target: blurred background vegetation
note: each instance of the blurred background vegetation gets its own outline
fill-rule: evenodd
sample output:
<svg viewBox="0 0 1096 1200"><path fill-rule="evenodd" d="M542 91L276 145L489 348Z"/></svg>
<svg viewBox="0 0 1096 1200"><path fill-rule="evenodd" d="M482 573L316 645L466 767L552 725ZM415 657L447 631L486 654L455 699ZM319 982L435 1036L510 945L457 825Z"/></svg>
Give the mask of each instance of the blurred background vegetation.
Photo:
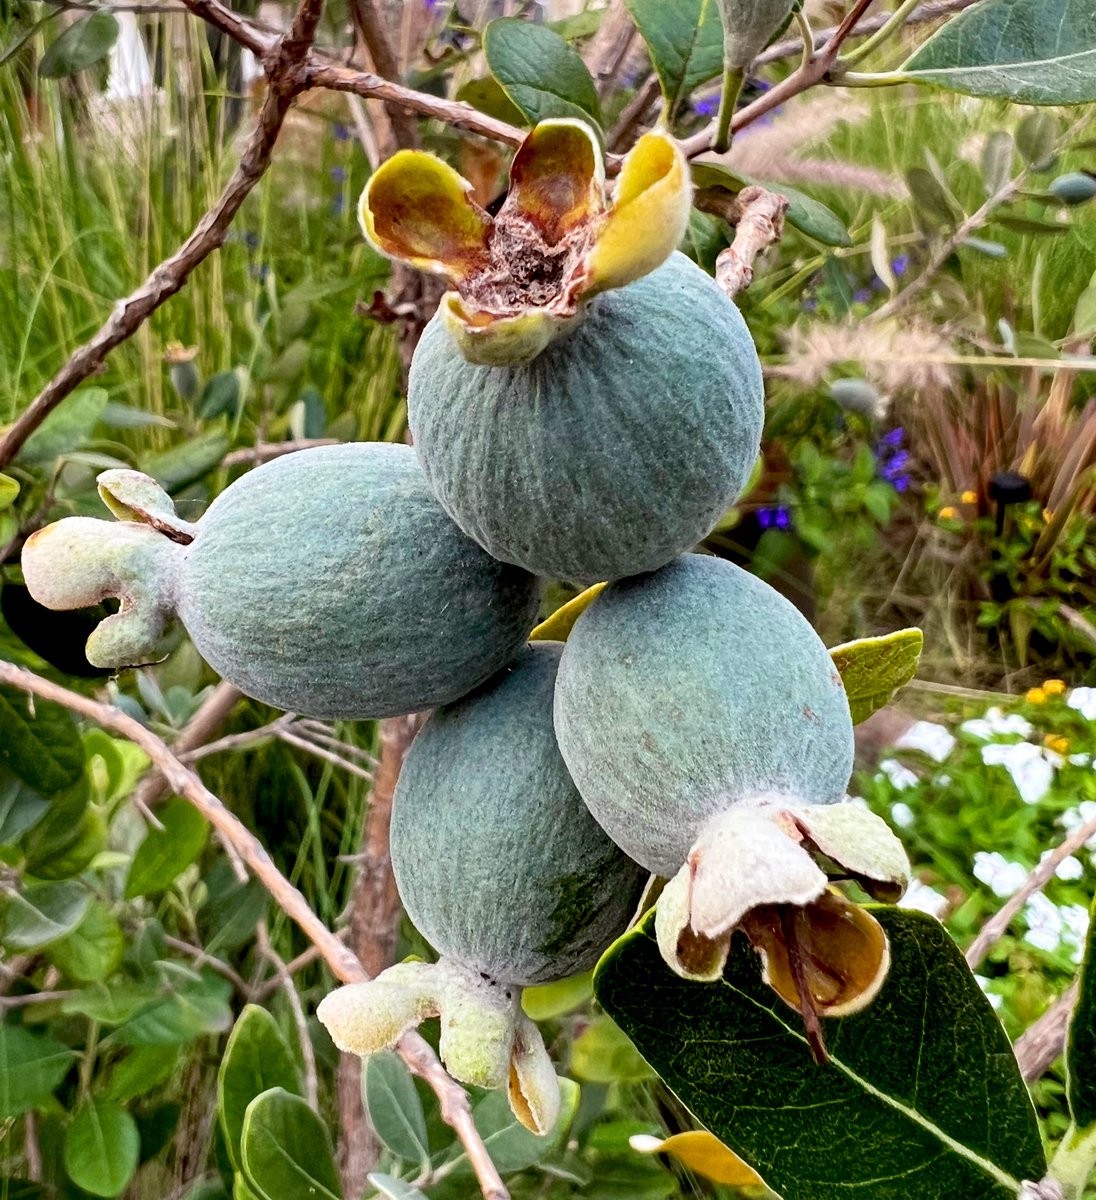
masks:
<svg viewBox="0 0 1096 1200"><path fill-rule="evenodd" d="M1060 182L1096 169L1096 112L1029 109L910 89L820 90L792 101L740 135L729 161L745 176L795 188L827 206L839 232L825 240L790 226L740 301L768 371L768 415L763 460L751 489L706 546L759 572L803 606L829 644L917 623L927 634L921 679L863 739L862 794L906 830L923 893L963 944L1007 892L1008 867L1027 869L1095 796L1096 708L1079 689L1096 683L1096 190ZM310 1014L331 980L256 883L241 884L203 824L176 800L158 804L161 834L127 803L146 764L139 752L97 730L82 731L83 769L66 805L48 807L0 766L0 1003L6 1037L0 1063L0 1199L118 1194L214 1200L229 1177L215 1115L216 1074L227 1031L246 1000L272 1008L339 1141L332 1082L336 1053ZM106 680L81 661L86 622L36 610L21 585L18 550L29 532L67 513L102 515L93 480L105 468L132 465L157 477L191 519L235 477L288 440L400 439L405 435L400 318L381 303L390 267L361 240L354 205L378 153L365 108L352 98L314 92L293 111L268 176L247 201L223 248L36 433L6 472L19 488L0 490L0 654L84 689L99 689L171 740L194 716L217 682L185 641L162 665ZM255 66L181 10L124 12L114 49L77 74L41 68L51 45L87 13L77 6L0 0L0 424L11 420L126 293L187 236L232 169L252 109ZM219 733L242 738L202 758L202 778L254 829L327 924L344 925L378 748L374 726L299 722L266 730L278 714L241 700ZM566 1144L541 1149L514 1179L515 1196L645 1199L738 1193L629 1150L629 1135L687 1128L689 1120L579 984L539 998L554 1055L584 1087ZM1019 1036L1072 979L1095 869L1084 856L1047 893L1055 914L1027 912L981 969L1010 1035ZM407 2L408 83L450 94L483 78L477 31L501 10L552 23L582 48L597 29L603 6ZM97 1102L139 1137L128 1171L105 1178L83 1159L72 1116ZM426 144L458 161L490 198L505 176L501 150L425 124ZM609 128L643 89L651 68L637 38L604 100ZM731 233L717 217L696 213L686 249L709 269ZM939 761L918 742L887 750L916 716L958 737ZM989 745L1030 747L1048 784L1025 794L1008 754L984 754ZM1064 1129L1060 1063L1036 1089L1049 1138ZM429 1095L419 1090L434 1165L452 1152ZM678 123L684 134L709 121L714 97L702 87ZM426 1191L433 1197L469 1195L468 1177L450 1168ZM44 887L37 922L20 908L17 885L28 876ZM321 41L346 46L347 12L330 4ZM962 724L997 707L1024 720L973 732ZM380 1146L380 1168L413 1177L404 1147ZM789 58L763 70L748 97L794 67ZM396 954L430 952L406 926ZM843 7L811 6L820 27ZM899 62L907 36L883 53ZM558 580L552 602L575 591Z"/></svg>

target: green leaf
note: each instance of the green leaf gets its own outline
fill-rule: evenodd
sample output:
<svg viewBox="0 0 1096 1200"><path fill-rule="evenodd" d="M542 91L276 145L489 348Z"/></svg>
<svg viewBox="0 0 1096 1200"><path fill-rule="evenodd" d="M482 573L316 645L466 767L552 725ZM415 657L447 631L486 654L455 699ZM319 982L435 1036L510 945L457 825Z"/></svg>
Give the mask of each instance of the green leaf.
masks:
<svg viewBox="0 0 1096 1200"><path fill-rule="evenodd" d="M860 639L831 648L830 654L845 687L854 724L859 724L890 701L897 692L915 677L923 646L923 635L920 629L911 628L878 637Z"/></svg>
<svg viewBox="0 0 1096 1200"><path fill-rule="evenodd" d="M59 78L71 75L93 65L107 55L118 37L119 29L117 18L106 12L95 12L81 18L65 29L47 49L40 62L38 70L40 76L46 78Z"/></svg>
<svg viewBox="0 0 1096 1200"><path fill-rule="evenodd" d="M234 369L217 373L206 381L198 400L197 409L198 416L204 420L211 420L226 413L234 418L241 401L241 393L240 378Z"/></svg>
<svg viewBox="0 0 1096 1200"><path fill-rule="evenodd" d="M220 464L230 448L229 439L218 430L210 430L164 452L149 457L142 464L143 471L153 477L169 494L173 494L198 481Z"/></svg>
<svg viewBox="0 0 1096 1200"><path fill-rule="evenodd" d="M164 890L197 858L204 848L208 835L208 823L193 805L180 798L173 798L161 807L156 814L163 826L162 830L150 828L135 853L126 882L125 899L131 899Z"/></svg>
<svg viewBox="0 0 1096 1200"><path fill-rule="evenodd" d="M82 922L73 932L50 945L46 954L52 963L72 979L83 983L94 982L108 978L120 967L125 948L125 941L121 927L108 908L98 900L93 900Z"/></svg>
<svg viewBox="0 0 1096 1200"><path fill-rule="evenodd" d="M543 26L512 18L503 18L491 22L486 28L483 38L484 51L489 68L510 99L532 126L546 118L570 117L582 120L600 130L600 106L594 82L581 58L559 35Z"/></svg>
<svg viewBox="0 0 1096 1200"><path fill-rule="evenodd" d="M365 1107L377 1136L387 1148L401 1159L424 1166L429 1164L430 1155L428 1136L424 1112L410 1072L397 1054L387 1051L371 1055L364 1064L362 1075L362 1091Z"/></svg>
<svg viewBox="0 0 1096 1200"><path fill-rule="evenodd" d="M73 784L81 775L84 764L84 748L75 723L68 711L59 705L39 698L33 699L15 687L0 686L0 768L6 768L40 793L49 796Z"/></svg>
<svg viewBox="0 0 1096 1200"><path fill-rule="evenodd" d="M1035 170L1045 170L1055 162L1058 141L1062 135L1061 122L1056 114L1044 111L1036 111L1027 114L1017 127L1016 136L1016 145L1026 165Z"/></svg>
<svg viewBox="0 0 1096 1200"><path fill-rule="evenodd" d="M105 819L96 808L86 807L76 816L68 815L55 804L47 817L29 835L26 841L26 868L29 873L43 879L53 880L70 879L83 872L105 846L107 832Z"/></svg>
<svg viewBox="0 0 1096 1200"><path fill-rule="evenodd" d="M482 78L469 80L458 89L456 100L470 104L479 111L497 119L518 126L525 124L525 115L510 99L506 92L495 78L488 76Z"/></svg>
<svg viewBox="0 0 1096 1200"><path fill-rule="evenodd" d="M976 96L997 97L1019 103L1048 105L1079 104L1096 100L1096 9L1089 0L986 0L955 16L915 51L900 70L907 78Z"/></svg>
<svg viewBox="0 0 1096 1200"><path fill-rule="evenodd" d="M404 1181L383 1173L370 1173L367 1178L370 1184L389 1200L427 1200L426 1194Z"/></svg>
<svg viewBox="0 0 1096 1200"><path fill-rule="evenodd" d="M1096 912L1089 924L1083 963L1080 976L1080 989L1068 1032L1066 1055L1069 1106L1074 1125L1083 1130L1096 1126Z"/></svg>
<svg viewBox="0 0 1096 1200"><path fill-rule="evenodd" d="M71 933L82 921L90 905L91 895L82 885L73 881L32 884L7 896L0 911L3 924L3 944L13 950L32 950L41 948Z"/></svg>
<svg viewBox="0 0 1096 1200"><path fill-rule="evenodd" d="M592 1083L642 1082L656 1077L625 1034L611 1017L601 1015L593 1019L576 1039L572 1047L571 1070L581 1080Z"/></svg>
<svg viewBox="0 0 1096 1200"><path fill-rule="evenodd" d="M197 981L188 980L166 995L162 995L127 1020L118 1033L121 1042L134 1046L165 1045L186 1043L203 1034L226 1032L232 1025L232 1013L228 1001L232 986L220 977L208 975ZM172 964L160 963L161 969L166 971Z"/></svg>
<svg viewBox="0 0 1096 1200"><path fill-rule="evenodd" d="M906 181L915 204L914 215L923 226L939 226L949 229L959 223L964 215L948 188L942 183L931 170L920 167L913 167L906 171Z"/></svg>
<svg viewBox="0 0 1096 1200"><path fill-rule="evenodd" d="M66 1046L50 1038L35 1036L19 1026L0 1024L0 1118L11 1118L32 1110L46 1103L54 1090L67 1073L77 1055Z"/></svg>
<svg viewBox="0 0 1096 1200"><path fill-rule="evenodd" d="M89 438L104 413L108 400L106 389L91 387L74 392L42 422L41 426L29 437L19 453L17 462L47 463L74 450ZM77 26L71 26L69 32Z"/></svg>
<svg viewBox="0 0 1096 1200"><path fill-rule="evenodd" d="M586 1004L592 997L592 970L551 983L524 988L522 992L522 1008L533 1021L539 1022L563 1015Z"/></svg>
<svg viewBox="0 0 1096 1200"><path fill-rule="evenodd" d="M274 1088L255 1098L248 1107L244 1119L241 1150L244 1168L250 1186L265 1200L341 1200L341 1186L334 1159L328 1127L303 1099L280 1088Z"/></svg>
<svg viewBox="0 0 1096 1200"><path fill-rule="evenodd" d="M17 480L8 475L0 473L0 510L10 507L20 493L20 485Z"/></svg>
<svg viewBox="0 0 1096 1200"><path fill-rule="evenodd" d="M140 1134L131 1115L114 1102L98 1101L86 1105L76 1114L66 1134L63 1155L65 1168L71 1180L85 1191L100 1197L115 1197L123 1191L135 1173L139 1160Z"/></svg>
<svg viewBox="0 0 1096 1200"><path fill-rule="evenodd" d="M43 818L50 806L50 802L17 778L0 774L0 846L12 845Z"/></svg>
<svg viewBox="0 0 1096 1200"><path fill-rule="evenodd" d="M148 1094L169 1080L173 1075L179 1056L179 1048L175 1046L149 1046L133 1049L114 1066L101 1093L103 1098L123 1103Z"/></svg>
<svg viewBox="0 0 1096 1200"><path fill-rule="evenodd" d="M678 0L675 4L662 0L625 0L625 5L646 44L664 95L667 116L672 118L681 104L698 85L720 74L723 66L723 30L718 3L714 0Z"/></svg>
<svg viewBox="0 0 1096 1200"><path fill-rule="evenodd" d="M847 246L852 244L850 235L845 225L833 211L819 201L783 183L772 183L759 180L734 170L721 163L703 161L692 164L692 178L696 188L721 187L736 193L746 186L752 184L786 197L789 203L785 216L788 223L805 235L829 246Z"/></svg>
<svg viewBox="0 0 1096 1200"><path fill-rule="evenodd" d="M299 1073L291 1052L271 1014L258 1006L248 1004L243 1010L230 1035L218 1073L217 1086L218 1114L230 1160L237 1170L242 1169L241 1145L246 1111L252 1100L273 1088L279 1088L296 1095L304 1094Z"/></svg>
<svg viewBox="0 0 1096 1200"><path fill-rule="evenodd" d="M1054 221L1005 213L997 213L992 217L993 222L1014 232L1037 236L1053 236L1064 235L1070 232L1070 225Z"/></svg>
<svg viewBox="0 0 1096 1200"><path fill-rule="evenodd" d="M859 1196L866 1200L1015 1199L1021 1180L1042 1178L1045 1165L1037 1121L1008 1040L951 937L935 919L911 911L879 906L871 910L888 934L892 959L889 975L877 997L859 1014L823 1021L830 1062L818 1067L810 1057L801 1019L763 983L759 956L742 937L737 937L721 984L697 984L680 979L665 966L654 938L654 912L607 951L595 971L595 994L656 1071L705 1127L754 1168L786 1200L816 1200L823 1195Z"/></svg>

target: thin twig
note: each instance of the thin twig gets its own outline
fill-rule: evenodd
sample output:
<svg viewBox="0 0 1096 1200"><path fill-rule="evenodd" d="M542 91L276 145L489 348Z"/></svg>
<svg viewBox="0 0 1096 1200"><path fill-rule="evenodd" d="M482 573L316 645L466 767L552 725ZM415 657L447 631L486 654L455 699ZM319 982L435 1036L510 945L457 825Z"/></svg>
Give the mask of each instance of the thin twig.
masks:
<svg viewBox="0 0 1096 1200"><path fill-rule="evenodd" d="M294 714L288 713L265 725L226 736L179 754L177 742L174 748L180 761L189 764L216 753L243 748L269 738L277 736L280 730L294 721Z"/></svg>
<svg viewBox="0 0 1096 1200"><path fill-rule="evenodd" d="M750 184L733 197L735 204L735 236L733 242L719 254L716 261L715 280L731 300L749 287L753 278L753 265L758 256L779 239L783 230L785 213L789 203L786 197Z"/></svg>
<svg viewBox="0 0 1096 1200"><path fill-rule="evenodd" d="M1079 981L1075 979L1069 987L1039 1019L1021 1035L1014 1045L1014 1051L1025 1081L1031 1083L1041 1078L1050 1066L1063 1052L1070 1022L1079 993Z"/></svg>
<svg viewBox="0 0 1096 1200"><path fill-rule="evenodd" d="M378 0L350 0L350 9L352 18L377 75L387 81L398 84L401 73L396 53L388 38L384 17L379 9ZM404 108L394 107L386 111L391 152L397 149L415 148L418 144L418 129L410 113Z"/></svg>
<svg viewBox="0 0 1096 1200"><path fill-rule="evenodd" d="M282 727L277 730L277 737L286 743L300 749L372 784L373 777L371 772L338 754L319 745L307 738L292 732L287 728Z"/></svg>
<svg viewBox="0 0 1096 1200"><path fill-rule="evenodd" d="M76 990L49 990L15 995L6 995L0 996L0 1010L31 1006L35 1004L63 1000L79 994Z"/></svg>
<svg viewBox="0 0 1096 1200"><path fill-rule="evenodd" d="M255 997L255 989L227 963L208 953L203 947L194 945L182 939L164 934L165 945L196 960L198 966L207 966L213 971L229 981L245 1000L253 1001Z"/></svg>
<svg viewBox="0 0 1096 1200"><path fill-rule="evenodd" d="M247 447L230 452L221 461L222 467L229 468L244 465L255 465L302 450L338 444L338 439L330 438L314 438L290 440L281 442L261 442L251 447Z"/></svg>
<svg viewBox="0 0 1096 1200"><path fill-rule="evenodd" d="M989 950L1004 933L1012 919L1032 895L1040 891L1053 876L1056 869L1064 860L1085 846L1086 842L1096 836L1096 817L1076 829L1052 851L1048 853L1033 870L1019 890L984 925L966 952L966 961L973 970L982 962Z"/></svg>
<svg viewBox="0 0 1096 1200"><path fill-rule="evenodd" d="M280 984L285 992L295 1022L304 1071L305 1098L311 1107L318 1112L318 1079L315 1055L305 1013L299 994L285 962L277 953L271 944L265 920L261 920L256 927L256 933L259 952L271 965Z"/></svg>
<svg viewBox="0 0 1096 1200"><path fill-rule="evenodd" d="M173 791L192 803L263 884L280 907L313 942L336 978L345 983L368 982L369 976L356 955L317 917L300 891L278 870L260 840L238 820L189 768L178 760L163 740L126 713L54 683L12 663L0 660L0 682L22 691L56 703L139 746L162 773ZM443 1120L452 1127L463 1146L485 1200L509 1200L509 1195L473 1122L468 1095L446 1072L428 1043L418 1033L408 1033L399 1042L397 1050L411 1071L423 1079L437 1095Z"/></svg>

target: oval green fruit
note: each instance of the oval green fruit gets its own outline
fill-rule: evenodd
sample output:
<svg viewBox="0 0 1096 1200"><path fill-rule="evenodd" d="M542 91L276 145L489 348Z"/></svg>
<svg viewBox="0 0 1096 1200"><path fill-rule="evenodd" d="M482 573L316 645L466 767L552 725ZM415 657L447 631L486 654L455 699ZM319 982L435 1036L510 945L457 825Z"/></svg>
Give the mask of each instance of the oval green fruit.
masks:
<svg viewBox="0 0 1096 1200"><path fill-rule="evenodd" d="M1073 172L1058 176L1048 185L1048 191L1057 199L1070 206L1076 206L1087 202L1096 197L1096 179L1087 173Z"/></svg>
<svg viewBox="0 0 1096 1200"><path fill-rule="evenodd" d="M822 641L794 606L761 580L722 560L688 554L653 574L610 584L578 620L562 655L555 704L555 725L562 755L591 813L627 854L659 876L677 873L706 822L733 807L763 797L782 798L798 806L844 801L853 763L853 727L842 682Z"/></svg>
<svg viewBox="0 0 1096 1200"><path fill-rule="evenodd" d="M597 296L577 326L528 363L517 366L484 366L467 363L438 316L427 327L411 365L408 405L415 445L437 499L460 527L495 557L544 576L591 582L653 570L704 538L743 489L757 455L763 419L763 387L758 355L742 317L709 276L682 255L675 253L665 265L629 286Z"/></svg>

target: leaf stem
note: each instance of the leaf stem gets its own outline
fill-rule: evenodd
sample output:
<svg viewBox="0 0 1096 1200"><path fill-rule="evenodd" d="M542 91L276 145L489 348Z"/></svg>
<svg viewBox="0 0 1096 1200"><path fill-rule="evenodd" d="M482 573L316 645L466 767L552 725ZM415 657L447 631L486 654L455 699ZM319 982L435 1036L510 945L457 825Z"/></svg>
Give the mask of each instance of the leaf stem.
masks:
<svg viewBox="0 0 1096 1200"><path fill-rule="evenodd" d="M849 71L842 71L839 63L832 73L832 77L826 82L843 87L881 87L894 86L904 83L914 83L918 82L915 76L908 75L900 71L896 71L873 73L860 73Z"/></svg>
<svg viewBox="0 0 1096 1200"><path fill-rule="evenodd" d="M814 54L815 46L815 36L808 16L804 9L800 9L795 15L800 31L803 44L801 60L801 69L805 69L809 64Z"/></svg>
<svg viewBox="0 0 1096 1200"><path fill-rule="evenodd" d="M1048 1177L1061 1185L1064 1200L1080 1200L1096 1167L1096 1126L1090 1126L1080 1131L1072 1122L1049 1165Z"/></svg>
<svg viewBox="0 0 1096 1200"><path fill-rule="evenodd" d="M731 147L731 124L737 101L741 91L745 76L744 70L738 67L724 66L721 97L716 129L711 148L718 153L724 153Z"/></svg>
<svg viewBox="0 0 1096 1200"><path fill-rule="evenodd" d="M865 41L840 61L850 66L860 62L893 36L906 23L906 19L918 5L921 0L903 0L884 25Z"/></svg>

